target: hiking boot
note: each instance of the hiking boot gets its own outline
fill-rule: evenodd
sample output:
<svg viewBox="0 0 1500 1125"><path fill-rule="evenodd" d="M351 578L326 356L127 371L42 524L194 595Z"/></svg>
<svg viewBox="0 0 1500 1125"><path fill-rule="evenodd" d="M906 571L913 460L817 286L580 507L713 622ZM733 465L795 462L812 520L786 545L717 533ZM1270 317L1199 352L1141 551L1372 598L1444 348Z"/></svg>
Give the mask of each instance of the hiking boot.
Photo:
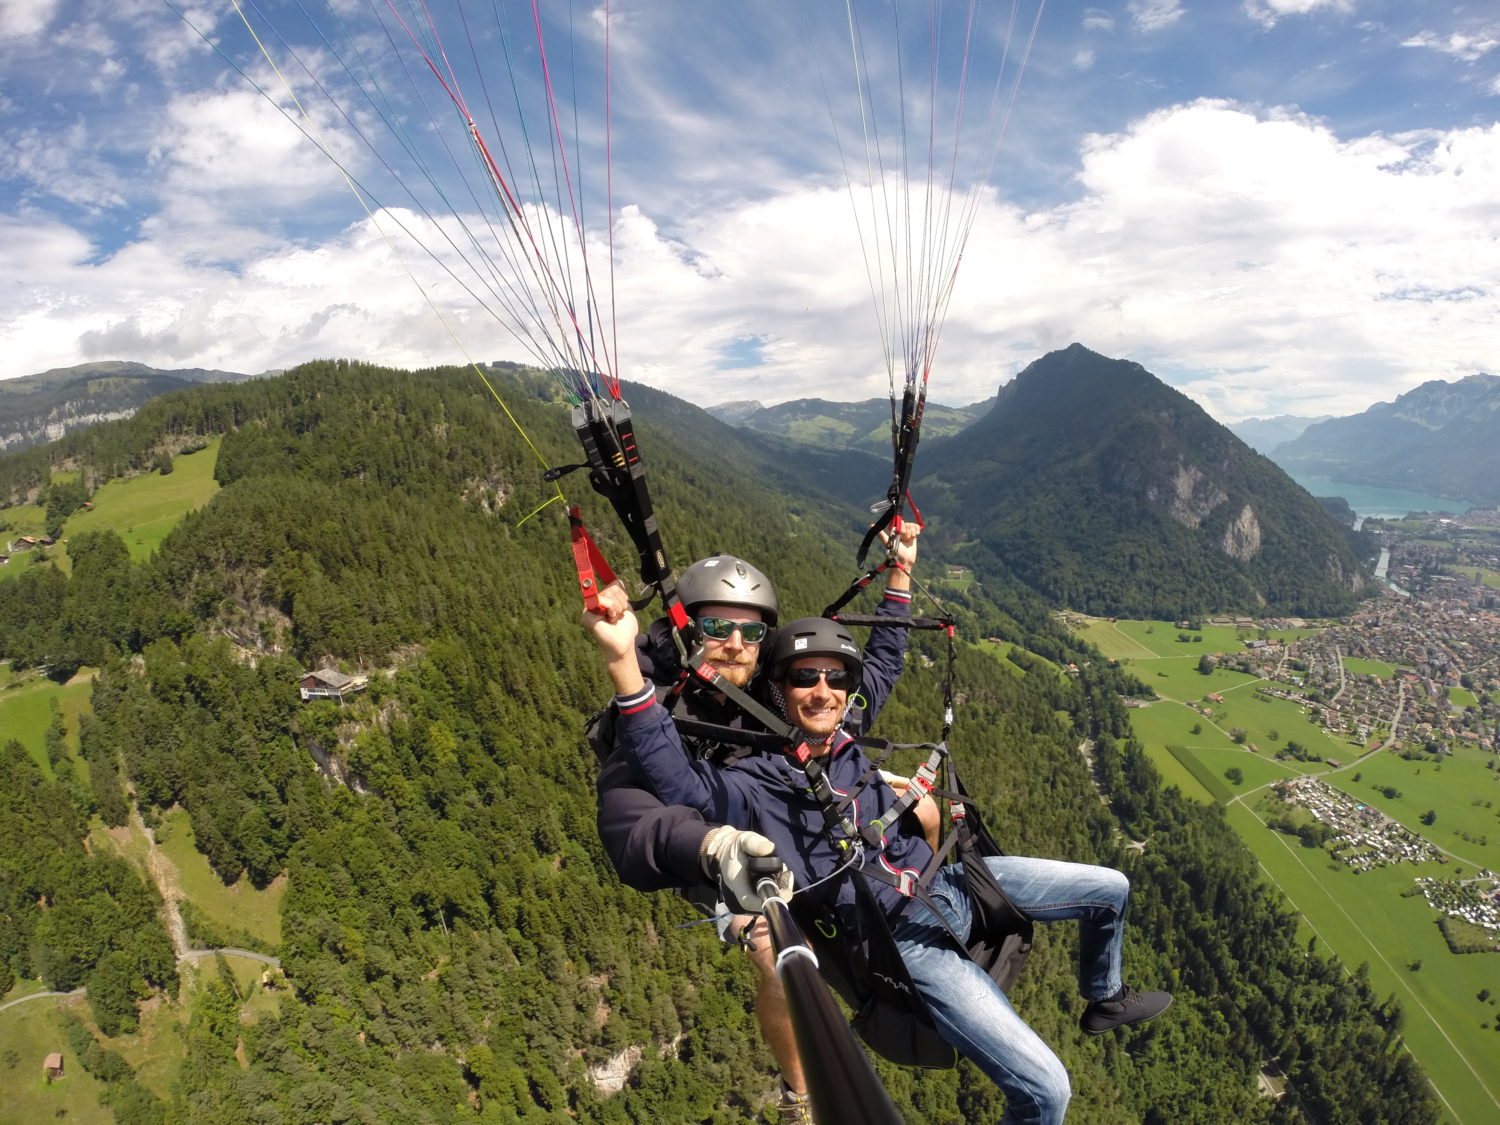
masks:
<svg viewBox="0 0 1500 1125"><path fill-rule="evenodd" d="M814 1125L809 1094L799 1094L791 1090L783 1081L781 1085L781 1096L777 1103L778 1120L794 1125Z"/></svg>
<svg viewBox="0 0 1500 1125"><path fill-rule="evenodd" d="M1102 1034L1122 1026L1144 1022L1156 1017L1169 1007L1173 999L1170 993L1159 991L1138 992L1128 987L1122 987L1120 992L1108 999L1092 1001L1086 1007L1080 1020L1080 1026L1084 1032L1094 1035Z"/></svg>

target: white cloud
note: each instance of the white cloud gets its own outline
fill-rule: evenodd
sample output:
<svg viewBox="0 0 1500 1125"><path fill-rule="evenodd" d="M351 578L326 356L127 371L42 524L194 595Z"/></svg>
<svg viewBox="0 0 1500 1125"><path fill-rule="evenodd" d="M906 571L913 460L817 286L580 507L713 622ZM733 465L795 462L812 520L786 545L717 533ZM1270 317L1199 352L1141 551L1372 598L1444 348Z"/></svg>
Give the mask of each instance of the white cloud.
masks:
<svg viewBox="0 0 1500 1125"><path fill-rule="evenodd" d="M1113 30L1115 22L1112 14L1106 10L1098 8L1087 8L1084 13L1081 22L1084 30L1109 32Z"/></svg>
<svg viewBox="0 0 1500 1125"><path fill-rule="evenodd" d="M1076 52L1073 58L1073 66L1080 71L1086 71L1092 69L1096 61L1096 52L1091 49L1083 49Z"/></svg>
<svg viewBox="0 0 1500 1125"><path fill-rule="evenodd" d="M1173 25L1185 14L1179 0L1131 0L1126 6L1131 16L1132 23L1137 30L1148 33L1158 31Z"/></svg>
<svg viewBox="0 0 1500 1125"><path fill-rule="evenodd" d="M1351 12L1354 0L1244 0L1244 10L1249 17L1267 28L1274 27L1284 16L1304 16L1321 9L1340 12Z"/></svg>
<svg viewBox="0 0 1500 1125"><path fill-rule="evenodd" d="M48 28L61 5L61 0L0 0L0 41L24 38L40 34Z"/></svg>
<svg viewBox="0 0 1500 1125"><path fill-rule="evenodd" d="M1465 62L1476 62L1490 52L1500 46L1500 24L1478 28L1471 32L1456 31L1443 34L1425 30L1403 41L1402 46L1430 49L1459 59Z"/></svg>

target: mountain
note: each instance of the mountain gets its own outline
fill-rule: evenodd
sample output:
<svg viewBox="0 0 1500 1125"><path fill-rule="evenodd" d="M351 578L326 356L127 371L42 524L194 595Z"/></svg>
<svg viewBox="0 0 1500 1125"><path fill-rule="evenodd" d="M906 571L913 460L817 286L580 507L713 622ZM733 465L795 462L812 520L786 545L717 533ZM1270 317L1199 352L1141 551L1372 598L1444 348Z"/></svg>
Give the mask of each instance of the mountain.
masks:
<svg viewBox="0 0 1500 1125"><path fill-rule="evenodd" d="M1379 402L1362 413L1315 424L1274 452L1276 462L1289 470L1349 483L1410 490L1492 506L1500 503L1500 376L1479 373L1454 382L1429 381L1389 402Z"/></svg>
<svg viewBox="0 0 1500 1125"><path fill-rule="evenodd" d="M69 432L101 422L129 417L144 403L161 394L202 383L237 382L253 377L246 374L206 369L159 370L136 362L101 361L0 381L0 452L13 451L56 439Z"/></svg>
<svg viewBox="0 0 1500 1125"><path fill-rule="evenodd" d="M1263 455L1271 456L1276 447L1297 437L1310 425L1329 420L1333 415L1306 417L1291 415L1281 415L1269 418L1253 418L1229 424L1228 428L1245 443Z"/></svg>
<svg viewBox="0 0 1500 1125"><path fill-rule="evenodd" d="M972 544L976 559L993 561L1054 602L1092 613L1170 618L1230 609L1308 616L1347 611L1367 580L1343 533L1311 496L1188 399L1133 362L1109 359L1076 344L1034 362L1000 392L995 408L985 419L952 438L927 444L916 494L945 519L948 535Z"/></svg>
<svg viewBox="0 0 1500 1125"><path fill-rule="evenodd" d="M843 448L858 449L884 456L890 454L892 409L890 398L876 398L850 403L809 398L789 401L768 408L752 400L734 401L709 408L708 412L728 424L806 444L838 449ZM983 415L990 402L955 408L929 402L924 412L922 432L924 440L958 432Z"/></svg>

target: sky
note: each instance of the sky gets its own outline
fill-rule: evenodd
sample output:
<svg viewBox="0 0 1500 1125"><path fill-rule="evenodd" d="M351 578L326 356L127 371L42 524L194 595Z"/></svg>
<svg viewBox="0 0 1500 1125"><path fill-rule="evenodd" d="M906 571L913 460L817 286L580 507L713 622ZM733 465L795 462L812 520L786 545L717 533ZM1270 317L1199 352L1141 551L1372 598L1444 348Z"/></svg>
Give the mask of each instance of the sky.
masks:
<svg viewBox="0 0 1500 1125"><path fill-rule="evenodd" d="M1130 0L1124 3L941 3L935 32L925 3L854 0L853 28L841 4L651 0L514 5L505 0L444 0L429 34L414 1L0 0L0 379L107 359L255 373L337 355L403 367L490 360L593 364L697 402L878 397L913 364L930 372L930 398L955 406L983 400L1041 355L1074 342L1142 365L1227 423L1277 415L1349 415L1428 382L1500 368L1500 13L1493 4L1398 0ZM494 174L473 156L472 134L496 157Z"/></svg>

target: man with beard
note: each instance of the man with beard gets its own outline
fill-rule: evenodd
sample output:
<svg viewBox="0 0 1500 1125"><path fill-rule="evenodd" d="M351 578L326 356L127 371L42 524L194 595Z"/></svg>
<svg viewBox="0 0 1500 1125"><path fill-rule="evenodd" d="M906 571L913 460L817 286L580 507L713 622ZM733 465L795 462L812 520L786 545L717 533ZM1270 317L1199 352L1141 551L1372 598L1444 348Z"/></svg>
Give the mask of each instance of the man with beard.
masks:
<svg viewBox="0 0 1500 1125"><path fill-rule="evenodd" d="M848 850L835 843L807 772L786 754L757 751L724 763L690 759L672 723L648 687L635 656L635 623L631 615L585 614L618 692L617 751L664 801L769 839L810 905L830 908L846 941L860 930L855 875L846 867L852 854L868 872L868 888L940 1036L984 1071L1007 1095L1005 1122L1061 1125L1071 1093L1067 1072L1052 1050L1017 1014L1000 988L961 949L975 921L962 865L942 867L931 883L930 911L913 905L892 883L914 882L931 863L934 852L920 829L905 818L884 827L879 848ZM842 624L823 618L803 618L780 627L767 664L768 694L801 733L835 793L855 795L843 810L858 830L895 805L895 792L876 776L856 738L867 731L900 675L907 639L903 628L875 627L864 655ZM1128 990L1120 979L1128 882L1121 872L1097 866L1018 856L989 856L984 861L1016 906L1040 922L1075 919L1080 922L1079 986L1086 1003L1079 1025L1090 1035L1153 1019L1172 1003L1169 993ZM906 598L888 594L877 612L886 616L906 616ZM903 544L906 567L915 558L914 533ZM858 688L859 710L848 710Z"/></svg>
<svg viewBox="0 0 1500 1125"><path fill-rule="evenodd" d="M590 732L590 740L605 761L598 778L598 827L602 844L623 883L641 891L677 888L703 911L721 920L720 935L745 947L759 975L756 1005L757 1022L782 1074L781 1114L791 1123L809 1122L805 1081L782 986L777 978L747 863L749 857L771 855L774 846L762 835L707 821L695 808L665 805L642 781L632 764L612 751L618 709L612 705ZM692 563L678 580L678 593L700 636L706 663L737 689L750 689L764 640L777 622L778 604L772 584L756 567L732 555L721 554ZM651 695L668 706L674 719L745 729L748 717L722 695L691 679L681 694L672 694L681 676L680 656L666 619L660 619L636 643L636 661ZM684 736L683 747L694 758L724 762L749 752L744 746L717 743L703 736ZM616 583L600 593L601 612L610 619L633 618L624 588ZM726 896L738 910L731 915L723 904ZM789 873L782 884L790 890Z"/></svg>

